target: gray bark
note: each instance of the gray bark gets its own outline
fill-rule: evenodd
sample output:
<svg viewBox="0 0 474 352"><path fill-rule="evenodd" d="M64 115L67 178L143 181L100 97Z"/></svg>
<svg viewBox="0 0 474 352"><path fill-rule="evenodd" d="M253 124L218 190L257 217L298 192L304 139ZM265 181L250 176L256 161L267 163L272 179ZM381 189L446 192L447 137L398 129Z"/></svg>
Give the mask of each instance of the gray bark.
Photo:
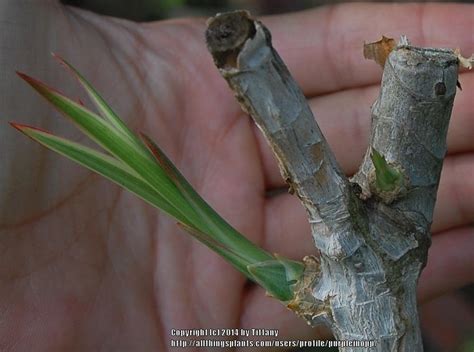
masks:
<svg viewBox="0 0 474 352"><path fill-rule="evenodd" d="M266 137L277 158L282 175L307 210L315 244L321 258L307 257L305 274L296 287L294 299L288 306L312 325L323 323L329 326L337 339L349 341L376 341L376 351L422 351L422 346L416 302L416 286L419 275L426 263L430 237L430 227L442 163L446 150L446 135L457 82L458 60L452 51L399 45L390 55L385 65L380 95L372 110L372 133L368 150L358 173L349 181L342 172L316 122L303 94L271 44L270 32L259 22L250 18L247 12L236 12L217 16L209 21L206 36L209 49L220 72L227 81L245 111L249 113ZM390 165L403 174L403 183L389 192L376 188L374 166L370 157L373 148L382 154ZM364 351L368 348L344 347L343 351Z"/></svg>

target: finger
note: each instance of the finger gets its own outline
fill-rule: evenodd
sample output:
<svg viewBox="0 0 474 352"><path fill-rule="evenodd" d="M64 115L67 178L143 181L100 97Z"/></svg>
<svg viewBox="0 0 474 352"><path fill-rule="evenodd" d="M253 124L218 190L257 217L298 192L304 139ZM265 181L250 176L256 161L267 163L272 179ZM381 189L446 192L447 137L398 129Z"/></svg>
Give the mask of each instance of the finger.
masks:
<svg viewBox="0 0 474 352"><path fill-rule="evenodd" d="M454 155L447 158L444 163L438 191L434 214L434 221L432 225L432 231L436 232L463 225L474 223L474 178L471 176L474 175L474 153L464 154Z"/></svg>
<svg viewBox="0 0 474 352"><path fill-rule="evenodd" d="M354 173L361 161L367 147L370 131L370 107L378 96L379 86L374 85L366 87L347 90L310 99L309 104L316 117L317 121L337 159L346 174L350 175ZM471 93L474 89L474 72L460 74L459 80L463 86L463 90L458 92L456 97L447 139L449 153L469 152L474 150L474 106ZM280 175L275 158L261 132L255 127L255 132L259 147L265 177L266 189L284 187L285 183Z"/></svg>
<svg viewBox="0 0 474 352"><path fill-rule="evenodd" d="M264 212L265 230L263 247L272 253L280 254L295 259L301 259L304 255L313 254L316 250L313 243L309 224L306 213L301 203L297 197L286 193L278 196L267 199Z"/></svg>
<svg viewBox="0 0 474 352"><path fill-rule="evenodd" d="M442 173L434 214L434 221L431 229L434 233L450 228L467 225L474 222L474 179L470 176L474 174L474 153L449 156L446 160ZM264 247L270 251L296 258L300 258L308 254L308 248L312 248L310 229L305 212L297 197L286 193L267 199L265 207L265 224Z"/></svg>
<svg viewBox="0 0 474 352"><path fill-rule="evenodd" d="M418 288L418 297L421 303L433 298L461 287L474 281L474 262L471 257L474 247L474 227L465 227L440 234L433 238L433 243L430 249L428 263L421 276ZM329 331L323 328L311 329L300 319L276 301L265 296L262 289L258 287L252 287L247 293L243 305L244 309L241 318L241 327L245 328L254 327L277 328L281 332L285 332L286 338L296 338L301 339L329 337Z"/></svg>
<svg viewBox="0 0 474 352"><path fill-rule="evenodd" d="M439 234L434 237L432 245L429 251L428 262L420 277L418 288L418 297L421 302L425 302L453 290L457 289L474 282L474 261L472 260L474 249L474 227L470 226L451 230Z"/></svg>
<svg viewBox="0 0 474 352"><path fill-rule="evenodd" d="M436 47L459 47L468 57L474 49L472 36L474 21L474 6L465 4L371 4L343 4L282 16L268 17L263 20L271 31L275 46L307 96L311 96L375 83L380 80L380 70L373 62L363 59L362 48L363 42L377 40L383 35L397 39L404 33L414 45ZM446 19L450 19L450 24L446 26Z"/></svg>

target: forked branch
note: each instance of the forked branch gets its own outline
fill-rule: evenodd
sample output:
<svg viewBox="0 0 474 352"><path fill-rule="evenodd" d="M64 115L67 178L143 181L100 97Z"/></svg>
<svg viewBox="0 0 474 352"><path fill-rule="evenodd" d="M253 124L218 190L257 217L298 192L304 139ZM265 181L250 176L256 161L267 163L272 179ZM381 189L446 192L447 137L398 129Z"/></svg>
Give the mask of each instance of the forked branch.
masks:
<svg viewBox="0 0 474 352"><path fill-rule="evenodd" d="M313 257L305 257L306 269L302 279L296 286L294 299L288 306L313 325L324 322L331 328L336 338L343 340L369 340L377 342L376 351L422 351L422 345L416 302L416 284L422 269L426 263L430 237L429 231L442 164L446 149L446 135L456 88L459 55L450 50L412 47L404 40L390 53L369 53L376 59L382 58L385 68L380 95L372 110L372 133L368 150L359 171L350 182L344 176L320 130L316 123L304 96L271 44L270 32L259 22L250 18L247 12L240 11L216 16L209 21L206 36L208 47L221 74L228 82L244 110L250 114L265 135L278 160L282 174L307 210L314 240L320 254L320 261ZM391 50L396 45L384 37L380 43ZM360 351L367 350L353 345L343 351Z"/></svg>

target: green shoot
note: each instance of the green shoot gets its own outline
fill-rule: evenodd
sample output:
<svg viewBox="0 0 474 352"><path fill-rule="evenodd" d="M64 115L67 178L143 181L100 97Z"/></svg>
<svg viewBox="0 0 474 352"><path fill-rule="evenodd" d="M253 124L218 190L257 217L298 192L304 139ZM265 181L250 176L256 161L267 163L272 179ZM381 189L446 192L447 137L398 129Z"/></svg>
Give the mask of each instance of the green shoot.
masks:
<svg viewBox="0 0 474 352"><path fill-rule="evenodd" d="M403 175L395 168L389 165L383 156L376 150L372 148L371 159L375 167L376 181L376 186L380 191L389 192L395 190L403 181Z"/></svg>
<svg viewBox="0 0 474 352"><path fill-rule="evenodd" d="M160 209L177 220L178 224L195 238L220 255L248 278L262 286L270 296L284 302L290 301L293 296L293 285L300 277L303 271L303 264L269 253L254 244L230 225L204 201L153 140L144 134L139 137L133 133L85 78L69 63L55 55L58 60L71 72L85 90L99 112L97 114L42 83L22 73L17 73L21 77L56 108L72 121L79 129L106 152L101 152L36 128L16 123L11 123L15 128L42 145L105 177L133 193L155 207Z"/></svg>

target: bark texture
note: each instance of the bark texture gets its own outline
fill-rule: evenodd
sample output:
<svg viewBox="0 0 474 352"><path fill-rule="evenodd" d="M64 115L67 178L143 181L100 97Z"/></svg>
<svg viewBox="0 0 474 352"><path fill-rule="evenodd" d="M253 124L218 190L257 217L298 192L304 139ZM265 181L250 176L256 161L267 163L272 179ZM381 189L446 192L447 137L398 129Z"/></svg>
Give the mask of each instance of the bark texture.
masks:
<svg viewBox="0 0 474 352"><path fill-rule="evenodd" d="M358 173L350 180L343 174L314 118L303 94L272 45L270 32L258 21L251 19L247 12L240 11L216 16L209 21L206 36L208 47L220 72L230 85L243 109L250 114L266 137L277 158L282 175L306 208L315 244L320 253L320 258L307 257L305 274L296 287L295 296L288 306L312 325L326 323L339 340L376 341L375 351L422 351L422 344L416 302L416 286L419 275L426 262L430 239L430 227L442 163L446 150L446 135L457 83L458 60L452 51L413 47L404 42L390 54L385 66L380 95L372 110L372 133L367 153ZM403 182L390 191L379 189L376 183L375 169L371 157L374 148L382 155L388 164L403 175ZM368 348L344 347L343 351L364 351Z"/></svg>

